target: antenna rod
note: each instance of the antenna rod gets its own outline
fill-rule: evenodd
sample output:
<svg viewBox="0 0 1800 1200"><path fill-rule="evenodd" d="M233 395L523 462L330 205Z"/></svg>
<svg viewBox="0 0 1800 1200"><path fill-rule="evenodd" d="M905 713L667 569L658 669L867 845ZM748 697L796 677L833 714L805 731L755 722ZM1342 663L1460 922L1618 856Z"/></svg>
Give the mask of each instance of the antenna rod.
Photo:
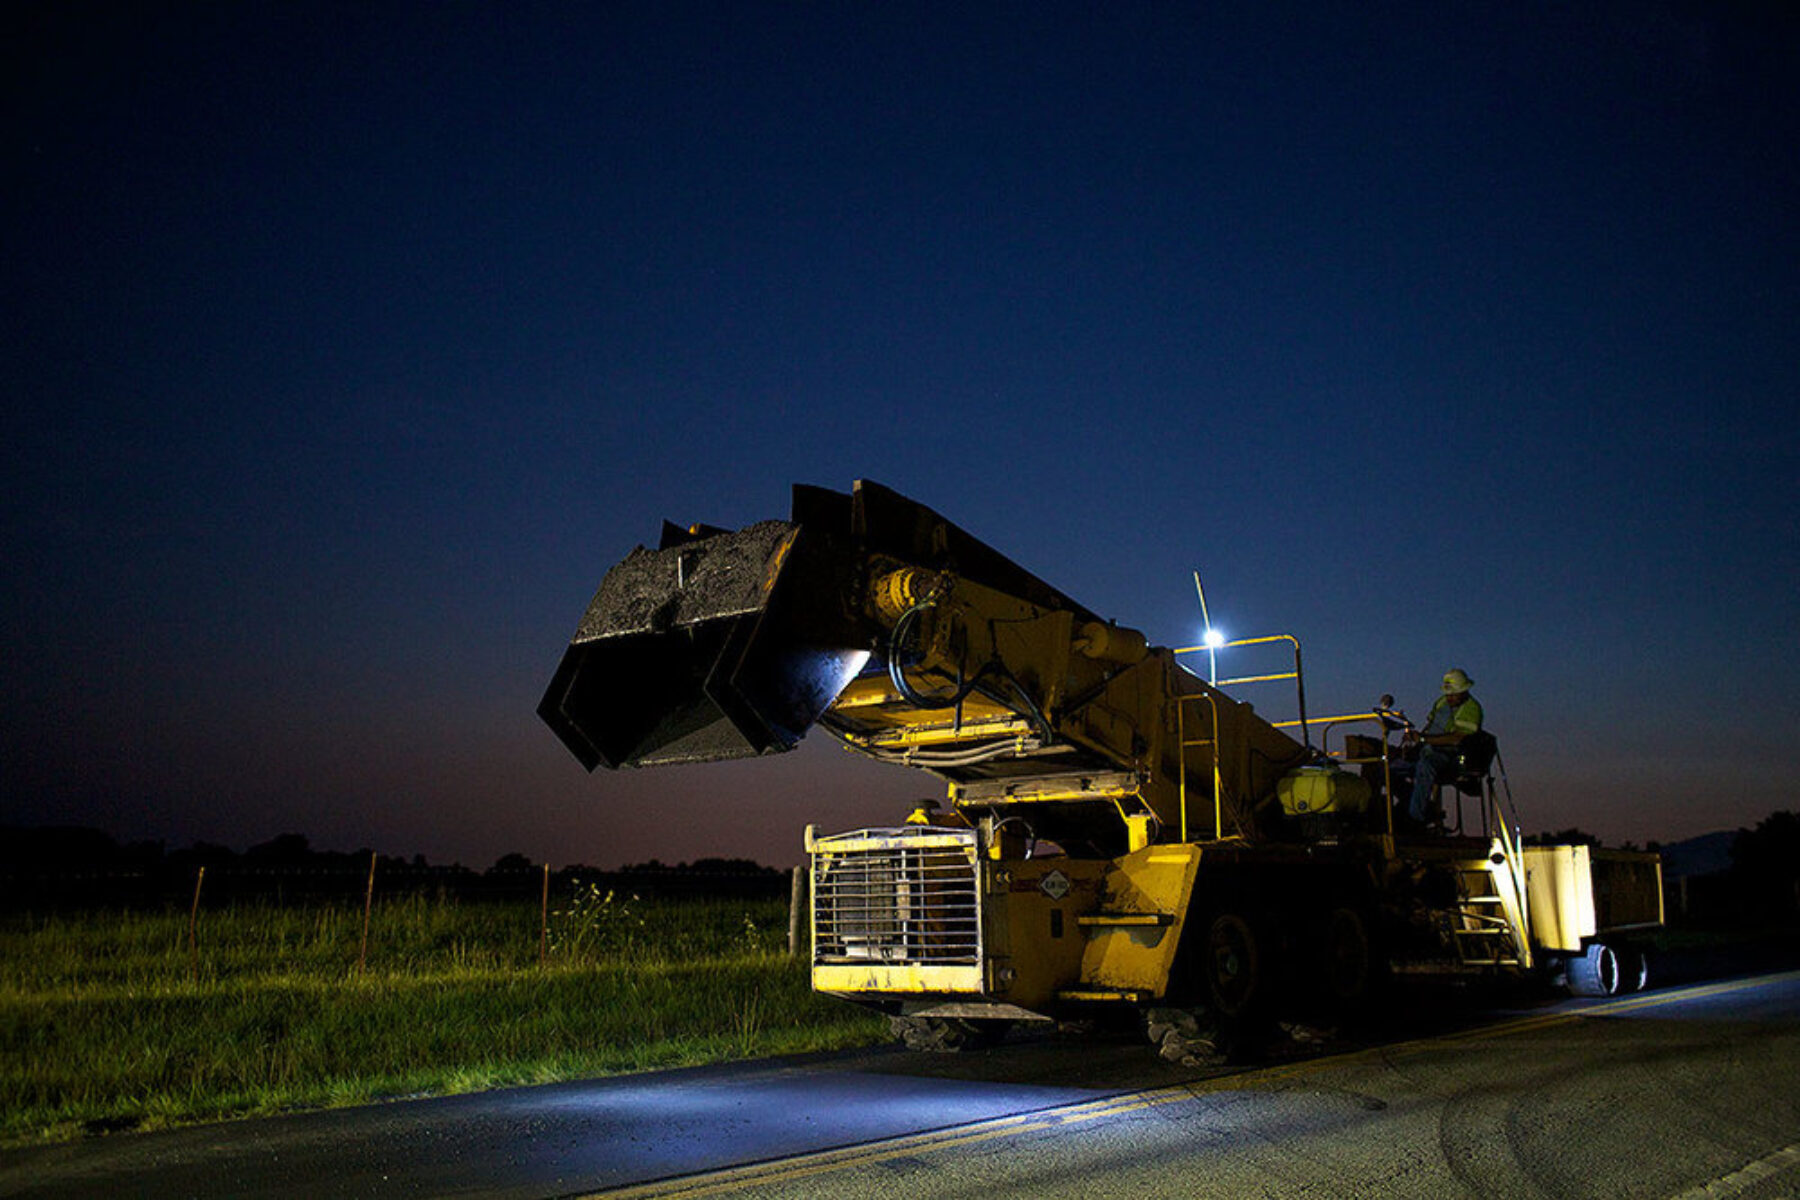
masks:
<svg viewBox="0 0 1800 1200"><path fill-rule="evenodd" d="M1216 652L1215 639L1211 636L1212 628L1199 573L1197 569L1192 573L1203 618L1204 634L1203 641L1207 647L1209 659L1209 683L1216 685L1217 678L1216 669Z"/></svg>

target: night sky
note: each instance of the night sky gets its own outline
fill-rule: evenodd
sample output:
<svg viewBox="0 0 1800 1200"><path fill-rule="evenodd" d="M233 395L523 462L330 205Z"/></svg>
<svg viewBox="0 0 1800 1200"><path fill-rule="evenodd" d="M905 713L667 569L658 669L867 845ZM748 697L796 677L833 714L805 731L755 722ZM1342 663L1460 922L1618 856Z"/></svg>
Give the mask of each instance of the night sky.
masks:
<svg viewBox="0 0 1800 1200"><path fill-rule="evenodd" d="M720 855L797 862L801 828L891 823L936 781L846 756L821 733L780 759L587 776L533 711L604 570L671 520L733 526L788 514L789 484L876 480L930 505L1093 609L1172 645L1198 640L1193 569L1224 632L1299 636L1314 713L1364 708L1384 690L1421 715L1451 665L1474 676L1528 831L1579 826L1614 840L1672 840L1794 809L1800 663L1800 19L1789 5L1498 2L1490 4L804 4L33 5L6 33L0 373L7 398L0 536L0 792L6 822L98 825L120 837L248 844L296 830L324 849L372 848L484 866L505 852L599 865ZM1244 693L1276 717L1281 693Z"/></svg>

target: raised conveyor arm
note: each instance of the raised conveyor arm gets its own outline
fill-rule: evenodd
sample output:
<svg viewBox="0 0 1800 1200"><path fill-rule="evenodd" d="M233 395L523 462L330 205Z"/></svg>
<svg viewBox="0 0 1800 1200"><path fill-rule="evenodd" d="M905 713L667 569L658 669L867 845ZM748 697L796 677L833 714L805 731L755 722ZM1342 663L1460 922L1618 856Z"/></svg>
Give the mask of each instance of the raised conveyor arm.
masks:
<svg viewBox="0 0 1800 1200"><path fill-rule="evenodd" d="M1210 828L1215 754L1233 830L1249 832L1249 811L1305 753L1301 747L1179 666L1166 649L1148 647L1140 633L1108 623L929 509L877 484L859 482L850 494L797 486L791 521L767 521L735 531L667 526L658 549L639 548L606 575L538 708L541 716L588 769L739 758L789 750L816 723L867 755L932 770L988 809L1011 802L1067 807L1129 791L1167 829L1186 824L1175 810L1181 777L1204 792Z"/></svg>

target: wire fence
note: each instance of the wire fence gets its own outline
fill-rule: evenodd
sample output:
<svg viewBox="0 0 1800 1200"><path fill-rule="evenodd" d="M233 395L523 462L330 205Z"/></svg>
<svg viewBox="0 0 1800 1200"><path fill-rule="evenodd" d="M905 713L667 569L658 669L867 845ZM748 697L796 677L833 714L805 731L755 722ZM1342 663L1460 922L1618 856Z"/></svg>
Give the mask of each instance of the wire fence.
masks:
<svg viewBox="0 0 1800 1200"><path fill-rule="evenodd" d="M356 871L342 865L286 867L198 864L187 879L172 870L10 871L0 874L0 886L11 901L0 913L0 942L32 959L47 955L67 962L18 963L7 979L61 971L86 978L133 972L128 960L158 960L144 969L161 978L173 974L198 982L267 969L348 973L451 970L483 965L503 968L661 959L688 961L722 954L798 952L797 930L804 928L802 871L727 872L672 869L613 872L532 864L481 873L403 864L371 853Z"/></svg>
<svg viewBox="0 0 1800 1200"><path fill-rule="evenodd" d="M202 910L249 902L276 904L340 903L361 898L372 888L379 897L422 896L468 902L514 903L539 898L546 884L559 895L587 885L646 897L764 899L788 896L790 872L768 868L758 871L708 872L676 868L609 871L580 866L558 868L543 864L477 872L464 867L419 865L374 854L351 865L247 865L240 863L203 863L179 868L59 867L41 870L0 868L0 910L12 912L52 912L107 908L155 910L196 905Z"/></svg>

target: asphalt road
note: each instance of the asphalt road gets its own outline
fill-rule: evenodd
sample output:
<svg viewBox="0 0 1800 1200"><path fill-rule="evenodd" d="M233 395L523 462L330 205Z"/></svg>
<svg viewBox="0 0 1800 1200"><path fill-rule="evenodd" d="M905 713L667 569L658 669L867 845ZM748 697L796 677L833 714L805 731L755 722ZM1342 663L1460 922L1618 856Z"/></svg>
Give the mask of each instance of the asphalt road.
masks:
<svg viewBox="0 0 1800 1200"><path fill-rule="evenodd" d="M556 1085L94 1140L0 1154L0 1196L274 1197L571 1196L624 1188L626 1195L890 1196L916 1200L937 1196L1791 1196L1800 1195L1800 971L1661 989L1622 1001L1554 1003L1507 1011L1471 1008L1451 997L1359 1046L1296 1048L1252 1069L1183 1070L1157 1061L1145 1046L1124 1037L1026 1039L978 1056L926 1056L886 1050Z"/></svg>

